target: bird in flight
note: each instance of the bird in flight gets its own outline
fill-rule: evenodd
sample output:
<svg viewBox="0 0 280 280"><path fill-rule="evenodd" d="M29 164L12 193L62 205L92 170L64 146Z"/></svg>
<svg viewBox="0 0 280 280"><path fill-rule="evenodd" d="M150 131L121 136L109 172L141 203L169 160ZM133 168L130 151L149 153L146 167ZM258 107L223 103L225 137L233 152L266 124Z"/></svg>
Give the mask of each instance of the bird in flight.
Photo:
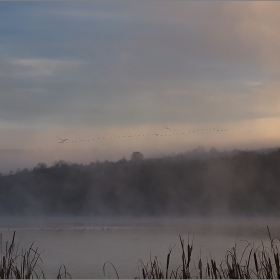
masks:
<svg viewBox="0 0 280 280"><path fill-rule="evenodd" d="M176 129L165 126L164 128L171 131L172 130L176 130Z"/></svg>
<svg viewBox="0 0 280 280"><path fill-rule="evenodd" d="M56 137L60 139L60 142L58 143L63 143L69 139L63 139L59 137Z"/></svg>

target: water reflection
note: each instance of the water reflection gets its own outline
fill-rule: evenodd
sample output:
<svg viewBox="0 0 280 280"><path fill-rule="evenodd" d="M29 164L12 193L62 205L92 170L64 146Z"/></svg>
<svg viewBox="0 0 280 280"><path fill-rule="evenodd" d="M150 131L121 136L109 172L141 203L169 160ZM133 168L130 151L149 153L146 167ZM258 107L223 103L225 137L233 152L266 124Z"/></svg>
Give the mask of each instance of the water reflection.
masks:
<svg viewBox="0 0 280 280"><path fill-rule="evenodd" d="M46 277L51 278L55 277L60 265L64 264L73 278L104 278L102 268L104 263L108 261L114 264L121 278L131 278L141 275L138 269L140 259L146 262L150 260L150 256L157 256L160 262L165 263L170 246L176 245L172 252L170 265L171 269L177 267L181 260L181 251L179 237L179 233L187 244L188 240L194 244L191 266L196 268L201 254L203 263L212 256L218 264L224 257L227 251L237 243L237 249L242 253L248 241L258 246L263 241L268 245L268 237L266 226L269 226L273 236L280 236L280 227L277 219L175 219L119 219L67 218L24 219L1 220L1 230L3 237L3 241L10 239L15 229L17 237L20 242L20 246L24 248L30 246L32 242L42 251L43 267ZM113 269L108 266L106 273L106 277L116 278Z"/></svg>

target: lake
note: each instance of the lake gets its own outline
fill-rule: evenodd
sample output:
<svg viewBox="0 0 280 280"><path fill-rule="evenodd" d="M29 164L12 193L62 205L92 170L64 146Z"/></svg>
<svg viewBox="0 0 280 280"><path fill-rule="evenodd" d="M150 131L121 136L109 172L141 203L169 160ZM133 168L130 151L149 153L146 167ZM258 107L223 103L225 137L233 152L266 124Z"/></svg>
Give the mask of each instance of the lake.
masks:
<svg viewBox="0 0 280 280"><path fill-rule="evenodd" d="M0 218L0 231L3 241L11 241L12 233L16 230L16 240L20 242L20 248L28 248L34 241L34 247L38 247L43 261L42 268L47 278L55 278L59 268L63 263L73 278L116 278L116 275L111 265L107 263L104 277L102 265L106 262L111 262L117 270L120 278L133 278L141 275L139 259L146 263L156 255L164 267L169 248L175 245L171 255L171 268L178 268L181 258L181 251L179 233L184 240L186 246L189 239L194 244L191 266L195 274L200 254L205 269L206 260L212 256L218 264L223 260L227 250L231 249L236 243L238 252L241 255L248 242L254 243L255 247L260 246L262 240L265 245L269 245L267 226L269 226L272 236L280 236L280 227L279 220L275 218L250 219L222 218L216 219L164 218L113 219L89 218L63 218L43 218L29 219L25 218L9 219Z"/></svg>

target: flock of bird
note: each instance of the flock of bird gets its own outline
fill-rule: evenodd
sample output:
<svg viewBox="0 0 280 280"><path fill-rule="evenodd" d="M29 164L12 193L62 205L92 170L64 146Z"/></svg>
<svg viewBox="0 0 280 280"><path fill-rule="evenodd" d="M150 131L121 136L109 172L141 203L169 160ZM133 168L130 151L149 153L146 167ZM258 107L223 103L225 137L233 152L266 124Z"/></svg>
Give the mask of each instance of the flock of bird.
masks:
<svg viewBox="0 0 280 280"><path fill-rule="evenodd" d="M88 142L96 140L115 139L125 138L140 137L154 136L159 137L166 137L177 136L181 135L194 133L204 131L209 131L224 132L228 131L226 129L206 128L196 130L192 130L184 133L185 132L178 132L175 128L171 128L166 126L163 128L169 132L170 133L153 133L147 134L127 135L119 136L103 137L99 137L90 139L70 140L67 138L61 138L57 136L59 140L58 144L59 143L64 144L71 143Z"/></svg>
<svg viewBox="0 0 280 280"><path fill-rule="evenodd" d="M53 230L57 231L64 230L76 230L80 231L91 230L110 230L123 229L120 227L90 227L86 227L84 228L40 228L27 228L24 230L42 230L40 231L47 230ZM13 229L7 228L6 230L10 231L15 231L15 229ZM21 230L23 230L22 228Z"/></svg>

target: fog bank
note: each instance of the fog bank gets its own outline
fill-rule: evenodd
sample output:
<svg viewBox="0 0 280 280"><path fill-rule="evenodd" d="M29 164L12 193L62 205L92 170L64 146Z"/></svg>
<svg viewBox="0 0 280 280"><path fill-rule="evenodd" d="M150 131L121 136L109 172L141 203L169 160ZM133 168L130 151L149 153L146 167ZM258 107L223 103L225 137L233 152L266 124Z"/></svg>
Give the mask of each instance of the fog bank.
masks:
<svg viewBox="0 0 280 280"><path fill-rule="evenodd" d="M194 217L201 216L205 217L214 216L222 217L227 215L236 216L278 216L280 212L280 207L278 202L280 177L280 149L264 151L243 151L221 152L213 148L208 153L200 147L192 152L168 156L143 159L141 152L129 160L124 158L116 162L108 161L101 162L97 161L86 165L70 163L59 161L48 167L45 163L41 163L32 169L26 169L0 176L0 215L50 216L63 215L109 217L134 217L161 216L170 217L185 216Z"/></svg>

